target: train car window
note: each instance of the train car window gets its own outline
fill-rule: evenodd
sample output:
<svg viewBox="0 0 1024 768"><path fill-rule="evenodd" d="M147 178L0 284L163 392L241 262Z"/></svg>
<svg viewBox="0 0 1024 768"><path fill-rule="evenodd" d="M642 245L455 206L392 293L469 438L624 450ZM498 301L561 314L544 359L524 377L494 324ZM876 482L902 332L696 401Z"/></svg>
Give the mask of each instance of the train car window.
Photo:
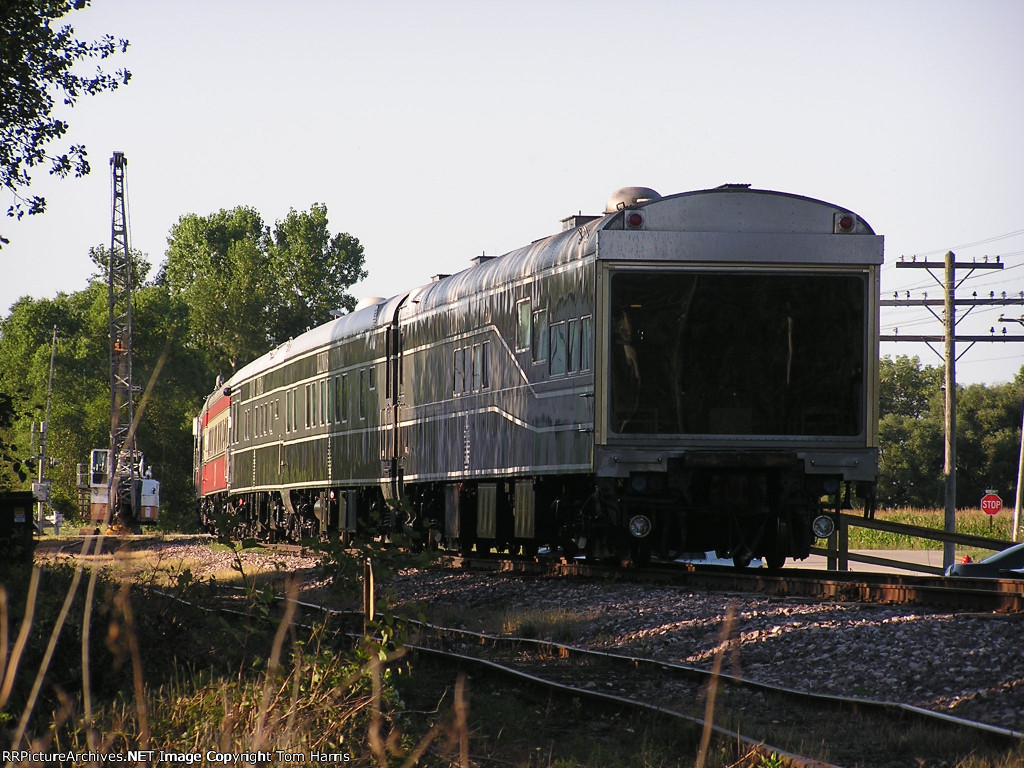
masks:
<svg viewBox="0 0 1024 768"><path fill-rule="evenodd" d="M531 309L531 303L530 299L525 299L517 302L517 319L516 352L529 350L532 337L532 329L531 322L532 318Z"/></svg>
<svg viewBox="0 0 1024 768"><path fill-rule="evenodd" d="M327 423L333 423L335 420L336 405L335 407L335 387L333 383L330 379L326 379L323 383L326 393L325 403L326 402Z"/></svg>
<svg viewBox="0 0 1024 768"><path fill-rule="evenodd" d="M304 420L305 428L309 429L311 425L311 414L312 399L311 386L307 383L304 387Z"/></svg>
<svg viewBox="0 0 1024 768"><path fill-rule="evenodd" d="M489 373L490 341L486 341L480 346L481 360L481 389L488 389L490 386Z"/></svg>
<svg viewBox="0 0 1024 768"><path fill-rule="evenodd" d="M270 434L273 434L275 425L279 419L279 411L280 399L278 398L273 401L273 419L270 426Z"/></svg>
<svg viewBox="0 0 1024 768"><path fill-rule="evenodd" d="M533 362L537 363L545 361L548 355L548 313L546 309L542 309L533 313L532 320L532 340Z"/></svg>
<svg viewBox="0 0 1024 768"><path fill-rule="evenodd" d="M359 374L359 381L358 402L359 416L360 420L366 420L366 387L367 369L360 369Z"/></svg>
<svg viewBox="0 0 1024 768"><path fill-rule="evenodd" d="M654 270L614 274L610 293L609 364L609 406L613 431L620 433L714 435L857 436L864 430L867 283L863 274L778 272L752 273Z"/></svg>
<svg viewBox="0 0 1024 768"><path fill-rule="evenodd" d="M372 391L376 390L376 366L371 366L368 370L368 389Z"/></svg>
<svg viewBox="0 0 1024 768"><path fill-rule="evenodd" d="M481 345L477 344L472 346L472 388L474 392L480 391L482 387L483 371L483 356L481 350Z"/></svg>
<svg viewBox="0 0 1024 768"><path fill-rule="evenodd" d="M291 390L292 399L291 400L291 427L293 431L298 429L298 421L297 417L298 413L298 388L296 387Z"/></svg>
<svg viewBox="0 0 1024 768"><path fill-rule="evenodd" d="M566 373L567 365L567 349L566 324L564 321L555 323L550 326L550 348L549 373L553 375L561 375Z"/></svg>
<svg viewBox="0 0 1024 768"><path fill-rule="evenodd" d="M462 394L465 390L464 350L460 348L455 350L453 354L453 390L454 394Z"/></svg>
<svg viewBox="0 0 1024 768"><path fill-rule="evenodd" d="M569 372L574 373L580 369L580 321L577 319L570 319L567 325L567 364Z"/></svg>
<svg viewBox="0 0 1024 768"><path fill-rule="evenodd" d="M340 397L341 411L341 419L343 423L348 422L348 405L349 401L348 396L348 373L342 374L341 381L341 393Z"/></svg>
<svg viewBox="0 0 1024 768"><path fill-rule="evenodd" d="M326 424L328 419L328 393L327 380L325 379L319 383L320 393L320 412L319 423L322 425Z"/></svg>
<svg viewBox="0 0 1024 768"><path fill-rule="evenodd" d="M243 416L243 439L248 442L251 438L251 409L245 409Z"/></svg>
<svg viewBox="0 0 1024 768"><path fill-rule="evenodd" d="M580 325L580 371L588 371L592 369L593 365L593 351L594 347L593 328L593 321L592 316L588 315L581 318Z"/></svg>

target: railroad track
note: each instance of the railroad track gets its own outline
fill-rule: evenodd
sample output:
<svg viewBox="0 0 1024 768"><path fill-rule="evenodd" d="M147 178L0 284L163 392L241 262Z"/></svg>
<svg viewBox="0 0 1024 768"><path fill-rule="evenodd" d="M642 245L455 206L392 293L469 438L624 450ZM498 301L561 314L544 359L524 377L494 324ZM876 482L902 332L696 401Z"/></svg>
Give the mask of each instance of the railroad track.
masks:
<svg viewBox="0 0 1024 768"><path fill-rule="evenodd" d="M718 736L766 746L766 752L787 756L792 765L849 765L885 767L910 764L936 765L949 758L953 749L979 753L1012 748L1024 734L902 704L792 690L721 672L728 667L732 641L724 639L712 670L527 638L501 637L410 621L420 631L410 649L478 665L495 672L549 686L574 697L595 699L683 719L700 727L713 720L722 724L714 727Z"/></svg>
<svg viewBox="0 0 1024 768"><path fill-rule="evenodd" d="M793 568L772 572L765 569L738 569L721 566L704 566L685 563L658 563L641 569L613 566L556 558L455 557L446 562L449 567L500 573L520 573L526 575L556 575L604 578L613 572L618 579L632 579L714 590L753 592L779 596L894 604L907 604L946 609L1016 613L1024 612L1024 580L969 579L882 573L845 573Z"/></svg>
<svg viewBox="0 0 1024 768"><path fill-rule="evenodd" d="M530 575L556 575L605 578L612 574L618 579L662 583L721 591L745 591L779 596L893 604L908 604L947 609L1024 613L1024 580L996 580L865 572L849 573L792 568L774 572L763 569L738 570L730 567L693 565L688 563L656 563L644 568L622 567L556 557L442 556L438 567ZM144 547L154 541L162 545L171 545L161 537L108 537L103 537L103 552L110 552L123 546ZM38 547L40 553L57 549L67 554L78 554L91 536ZM309 552L309 548L293 544L264 544L265 549L290 554ZM196 540L213 540L208 535L191 537Z"/></svg>
<svg viewBox="0 0 1024 768"><path fill-rule="evenodd" d="M940 765L955 755L1000 755L1020 746L1024 733L904 704L796 690L768 684L728 672L735 641L725 636L711 670L688 665L602 651L531 638L496 636L408 619L410 641L404 644L405 651L477 671L481 675L504 677L574 701L588 701L600 706L637 711L664 722L675 721L704 731L717 740L743 745L750 754L783 758L793 768L832 768L855 765L865 768L891 768L908 765ZM337 630L354 640L362 638L363 612L337 610L316 603L299 602L300 608L338 622Z"/></svg>
<svg viewBox="0 0 1024 768"><path fill-rule="evenodd" d="M830 762L780 746L765 738L728 726L733 716L724 717L725 724L715 724L713 710L700 703L704 700L702 692L710 677L696 668L653 664L644 660L536 640L496 637L407 619L413 638L402 645L403 655L421 656L503 677L539 689L542 693L565 697L618 711L631 710L656 719L670 727L672 720L702 732L702 749L725 744L751 765L760 758L780 760L789 768L842 768L843 764ZM341 611L318 604L299 600L298 607L334 622L334 630L357 644L367 637L358 627L366 619L361 611ZM650 695L661 672L674 667L683 674L666 689L663 683L657 696ZM188 602L191 606L228 615L237 612L224 602L208 608ZM719 677L725 686L743 684L743 680L728 675ZM747 704L755 710L769 702L754 699ZM792 727L800 728L800 719L792 719ZM600 684L593 681L593 674L601 675ZM180 599L162 592L169 599ZM728 691L722 699L728 701ZM466 652L471 647L477 652Z"/></svg>
<svg viewBox="0 0 1024 768"><path fill-rule="evenodd" d="M762 684L722 672L712 678L702 669L522 638L493 638L457 629L422 624L417 640L407 646L410 651L485 670L483 674L509 676L577 700L592 700L604 706L640 709L653 716L687 720L700 729L706 721L718 724L718 736L746 743L770 743L767 753L785 754L792 765L824 766L833 765L889 766L913 764L906 759L915 745L926 744L935 750L933 765L948 757L948 736L953 728L984 744L984 752L1021 741L1022 733L941 715L909 706L834 696L817 696ZM647 570L615 568L616 578L667 582L725 590L759 591L767 583L776 594L831 595L845 599L879 599L880 590L890 584L910 595L909 586L920 590L911 602L920 601L920 595L942 594L941 590L919 589L944 580L933 577L910 577L875 574L828 574L835 585L822 589L822 572L791 569L775 576L759 571L741 573L728 569L695 569L691 567L657 567ZM600 579L608 578L608 569L592 569L585 563L478 558L452 561L453 566L511 573L536 574L565 573ZM305 610L344 620L349 634L362 638L362 613L343 614L326 606L303 603ZM865 757L866 747L888 732L894 740L879 753ZM716 690L716 705L710 717L706 711L706 691ZM729 639L724 640L721 662L727 672L730 667ZM812 750L814 740L825 743L826 749ZM842 744L835 734L853 734ZM888 602L902 602L898 596L882 598ZM805 592L798 592L801 582L810 585Z"/></svg>

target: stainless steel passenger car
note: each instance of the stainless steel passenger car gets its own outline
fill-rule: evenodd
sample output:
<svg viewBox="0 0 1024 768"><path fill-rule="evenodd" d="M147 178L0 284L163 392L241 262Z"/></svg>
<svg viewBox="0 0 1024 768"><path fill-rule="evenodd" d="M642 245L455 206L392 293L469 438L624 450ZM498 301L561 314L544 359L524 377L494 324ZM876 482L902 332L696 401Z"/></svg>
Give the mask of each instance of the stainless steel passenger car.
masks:
<svg viewBox="0 0 1024 768"><path fill-rule="evenodd" d="M243 512L245 533L278 538L364 530L385 535L400 525L433 530L435 539L465 549L560 547L564 551L638 560L696 550L716 550L743 566L755 555L775 566L807 555L815 536L828 533L828 515L856 493L872 508L877 468L878 297L883 242L859 216L844 208L800 196L731 185L664 197L647 188L625 188L611 197L604 215L565 218L562 232L497 258L478 258L469 269L391 298L375 300L292 341L241 369L211 395L197 419L196 478L206 521L228 508Z"/></svg>

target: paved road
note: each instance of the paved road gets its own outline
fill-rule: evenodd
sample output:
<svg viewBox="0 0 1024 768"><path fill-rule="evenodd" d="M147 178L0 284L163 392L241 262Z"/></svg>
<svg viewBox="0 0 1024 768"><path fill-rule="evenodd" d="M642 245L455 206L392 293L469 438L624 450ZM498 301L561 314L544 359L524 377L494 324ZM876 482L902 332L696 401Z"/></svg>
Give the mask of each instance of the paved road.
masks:
<svg viewBox="0 0 1024 768"><path fill-rule="evenodd" d="M941 569L943 564L943 552L940 548L936 550L857 550L850 553L862 555ZM851 572L876 572L915 573L913 568L901 568L897 566L859 562L851 560L848 567ZM826 570L827 566L825 556L812 555L801 561L787 561L786 567L799 567Z"/></svg>

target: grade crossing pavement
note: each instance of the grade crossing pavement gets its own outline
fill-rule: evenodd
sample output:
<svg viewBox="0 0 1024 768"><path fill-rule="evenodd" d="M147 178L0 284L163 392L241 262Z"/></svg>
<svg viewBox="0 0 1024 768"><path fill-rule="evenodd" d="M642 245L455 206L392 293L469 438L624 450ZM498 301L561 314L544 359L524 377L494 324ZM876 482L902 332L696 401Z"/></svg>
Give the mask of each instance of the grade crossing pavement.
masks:
<svg viewBox="0 0 1024 768"><path fill-rule="evenodd" d="M855 554L920 566L942 569L943 563L943 549L932 549L930 550L851 550L851 555ZM921 571L910 567L903 568L890 564L866 563L850 559L848 571L855 572L921 573ZM827 570L827 557L813 554L803 560L787 560L786 567L795 567L822 570Z"/></svg>

